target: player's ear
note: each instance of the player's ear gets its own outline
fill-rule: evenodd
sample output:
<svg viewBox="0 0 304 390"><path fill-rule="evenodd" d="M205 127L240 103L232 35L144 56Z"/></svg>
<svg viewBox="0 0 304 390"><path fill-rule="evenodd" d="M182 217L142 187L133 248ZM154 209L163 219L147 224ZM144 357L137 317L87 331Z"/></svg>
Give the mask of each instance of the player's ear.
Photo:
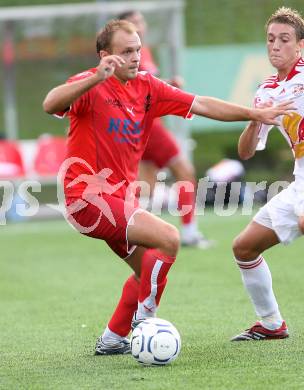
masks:
<svg viewBox="0 0 304 390"><path fill-rule="evenodd" d="M110 55L110 53L108 51L104 50L100 50L99 52L99 56L101 60L102 58Z"/></svg>
<svg viewBox="0 0 304 390"><path fill-rule="evenodd" d="M301 39L299 42L300 49L302 49L303 51L304 47L304 39Z"/></svg>

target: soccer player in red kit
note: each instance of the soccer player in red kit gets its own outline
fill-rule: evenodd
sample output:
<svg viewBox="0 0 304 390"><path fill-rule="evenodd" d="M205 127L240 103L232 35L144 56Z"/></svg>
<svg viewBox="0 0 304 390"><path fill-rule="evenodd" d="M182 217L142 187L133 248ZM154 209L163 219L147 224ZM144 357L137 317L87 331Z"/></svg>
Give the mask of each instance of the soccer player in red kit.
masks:
<svg viewBox="0 0 304 390"><path fill-rule="evenodd" d="M46 112L61 116L68 114L70 121L67 149L66 172L64 179L64 188L68 218L77 230L90 237L104 240L117 255L123 259L132 269L134 273L125 282L119 302L103 334L98 338L95 350L98 355L125 354L130 352L130 345L127 336L130 331L132 319L134 327L142 318L154 317L167 281L167 275L177 255L180 240L178 230L173 226L137 206L130 195L130 186L137 176L138 165L149 137L154 118L170 114L186 117L191 113L225 121L257 120L269 124L277 124L276 117L289 111L291 104L286 102L274 107L262 109L244 107L209 97L196 96L173 87L145 72L138 72L140 58L141 42L134 25L127 21L112 20L97 35L96 48L101 61L96 67L74 76L66 83L53 88L47 95L42 105Z"/></svg>
<svg viewBox="0 0 304 390"><path fill-rule="evenodd" d="M153 194L157 171L166 167L170 170L176 181L189 183L193 187L193 191L186 190L182 186L179 190L178 206L180 210L185 206L191 206L189 212L181 213L181 244L185 246L194 246L203 249L209 248L214 245L214 241L208 239L199 231L194 213L195 213L195 192L197 185L194 165L183 155L179 146L173 135L164 125L160 118L155 118L153 122L151 133L140 164L139 176L141 180L146 180L150 186L150 195ZM136 27L143 45L147 27L143 14L138 11L130 10L119 15L117 19L127 20L133 23ZM144 45L141 50L141 57L139 70L147 71L155 76L159 76L159 70L153 58L152 53L149 47ZM175 77L167 82L171 85L181 88L183 83L180 77Z"/></svg>

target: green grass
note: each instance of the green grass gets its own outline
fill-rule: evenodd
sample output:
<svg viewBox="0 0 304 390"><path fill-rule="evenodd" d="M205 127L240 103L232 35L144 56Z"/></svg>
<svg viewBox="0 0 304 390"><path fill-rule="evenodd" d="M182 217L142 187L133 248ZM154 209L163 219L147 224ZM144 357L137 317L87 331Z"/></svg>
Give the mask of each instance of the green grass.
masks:
<svg viewBox="0 0 304 390"><path fill-rule="evenodd" d="M266 257L273 274L274 285L281 309L289 325L291 336L288 340L269 342L230 343L229 338L256 320L241 283L239 272L233 261L230 247L232 239L247 224L248 218L238 214L231 217L219 217L209 212L200 219L201 226L209 236L218 240L218 246L211 250L182 249L170 274L168 286L158 316L172 321L180 331L183 345L181 355L171 366L158 368L143 368L131 356L109 357L94 357L93 352L96 337L101 333L120 294L122 284L129 273L128 268L101 242L81 236L61 221L19 224L3 226L1 231L0 296L1 307L0 326L0 389L131 389L232 389L303 389L303 330L304 320L302 270L304 242L301 238L288 247L278 246L268 251Z"/></svg>

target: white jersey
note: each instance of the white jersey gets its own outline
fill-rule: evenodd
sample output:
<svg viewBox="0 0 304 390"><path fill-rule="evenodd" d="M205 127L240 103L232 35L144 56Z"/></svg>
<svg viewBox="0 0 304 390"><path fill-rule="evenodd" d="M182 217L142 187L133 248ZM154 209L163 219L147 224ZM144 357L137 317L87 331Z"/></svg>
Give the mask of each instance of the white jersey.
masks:
<svg viewBox="0 0 304 390"><path fill-rule="evenodd" d="M287 77L280 82L277 75L272 76L260 85L255 97L255 105L269 101L273 101L276 104L288 100L293 100L296 109L290 113L290 116L286 115L279 117L280 124L279 129L290 146L293 152L295 159L294 173L296 185L299 191L303 191L304 187L304 59L300 58ZM266 125L262 124L259 134L259 142L256 150L261 150L265 148L269 132L273 126Z"/></svg>

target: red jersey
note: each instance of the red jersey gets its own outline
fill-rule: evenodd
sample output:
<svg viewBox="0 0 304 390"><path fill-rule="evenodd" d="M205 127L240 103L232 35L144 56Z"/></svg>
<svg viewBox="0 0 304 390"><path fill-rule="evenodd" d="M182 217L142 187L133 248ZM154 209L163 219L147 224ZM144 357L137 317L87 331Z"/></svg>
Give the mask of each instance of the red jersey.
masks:
<svg viewBox="0 0 304 390"><path fill-rule="evenodd" d="M195 96L173 87L145 72L139 72L136 78L128 81L125 85L113 76L95 86L85 93L72 104L68 112L70 120L70 127L68 135L67 152L67 158L71 157L78 158L78 161L70 165L65 177L65 192L67 196L80 196L88 184L83 175L93 175L98 173L106 167L111 174L107 176L106 182L112 186L123 182L124 184L111 195L125 197L126 187L137 178L138 165L148 140L154 118L170 114L186 117L188 116ZM71 78L67 82L72 82L90 76L96 72L96 67ZM66 188L74 179L78 179L78 183ZM62 112L57 114L62 116Z"/></svg>

